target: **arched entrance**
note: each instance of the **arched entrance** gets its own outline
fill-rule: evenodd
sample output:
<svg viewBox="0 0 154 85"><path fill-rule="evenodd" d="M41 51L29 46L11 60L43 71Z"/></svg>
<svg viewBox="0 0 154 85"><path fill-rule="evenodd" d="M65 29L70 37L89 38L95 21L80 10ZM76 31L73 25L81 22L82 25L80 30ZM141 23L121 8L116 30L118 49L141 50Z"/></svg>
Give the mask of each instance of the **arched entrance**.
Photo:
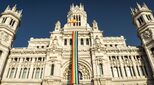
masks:
<svg viewBox="0 0 154 85"><path fill-rule="evenodd" d="M78 73L79 78L81 81L84 80L90 80L91 76L91 71L89 67L85 64L83 62L79 62L78 64L79 68L78 66L78 71L79 75ZM67 81L71 80L70 79L71 74L71 70L68 64L63 73L63 79Z"/></svg>

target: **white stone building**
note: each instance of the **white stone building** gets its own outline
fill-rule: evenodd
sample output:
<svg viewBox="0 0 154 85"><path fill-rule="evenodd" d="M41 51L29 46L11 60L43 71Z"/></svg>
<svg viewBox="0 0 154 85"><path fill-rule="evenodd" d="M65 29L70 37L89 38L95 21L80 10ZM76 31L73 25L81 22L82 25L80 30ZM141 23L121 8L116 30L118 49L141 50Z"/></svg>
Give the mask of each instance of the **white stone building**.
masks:
<svg viewBox="0 0 154 85"><path fill-rule="evenodd" d="M137 29L138 36L142 42L142 46L136 47L138 46L127 46L125 40L123 36L117 37L104 37L102 31L100 31L96 21L93 21L92 25L87 24L87 15L84 9L83 5L76 6L72 5L71 6L67 16L67 23L62 27L59 20L55 25L55 29L51 34L49 38L31 38L29 42L28 47L21 48L17 48L11 47L14 37L19 26L21 21L22 11L18 11L15 5L13 8L7 7L5 11L1 14L0 19L0 79L0 85L69 85L71 49L72 37L72 31L78 31L78 57L79 71L80 85L141 85L154 85L154 24L154 18L152 12L144 3L141 7L138 3L136 9L132 9L132 16L133 22ZM73 19L77 21L74 23L69 23L69 20Z"/></svg>

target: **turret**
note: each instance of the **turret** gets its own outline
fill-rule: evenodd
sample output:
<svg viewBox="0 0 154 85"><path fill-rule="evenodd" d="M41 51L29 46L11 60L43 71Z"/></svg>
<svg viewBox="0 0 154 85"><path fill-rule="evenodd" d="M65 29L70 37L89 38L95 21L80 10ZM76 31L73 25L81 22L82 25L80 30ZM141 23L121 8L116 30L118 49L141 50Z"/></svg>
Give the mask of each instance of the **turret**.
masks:
<svg viewBox="0 0 154 85"><path fill-rule="evenodd" d="M147 6L145 3L142 5L142 6L137 3L137 7L133 9L132 7L131 9L131 13L133 20L134 25L138 28L140 28L146 24L153 21L154 20L152 12Z"/></svg>
<svg viewBox="0 0 154 85"><path fill-rule="evenodd" d="M131 13L133 20L133 22L137 29L138 36L140 39L142 43L143 48L144 47L147 57L147 59L148 59L150 63L149 63L151 67L149 68L152 68L153 74L152 74L154 78L154 60L153 62L154 58L154 19L152 11L149 9L145 3L143 5L139 5L137 2L137 7L133 9L132 7L131 9Z"/></svg>
<svg viewBox="0 0 154 85"><path fill-rule="evenodd" d="M72 4L70 7L70 11L68 12L67 19L67 23L71 26L77 26L75 27L82 26L86 26L87 24L87 15L84 9L84 6L80 4L79 6L77 5Z"/></svg>
<svg viewBox="0 0 154 85"><path fill-rule="evenodd" d="M14 37L16 33L17 29L19 26L21 19L22 14L22 10L17 10L16 5L15 6L11 8L12 7L8 6L7 7L3 13L1 14L0 19L0 67L1 65L0 72L0 80L2 77L3 72L5 65L5 64L7 60L7 58L9 54L10 48L11 50L12 43L14 39Z"/></svg>
<svg viewBox="0 0 154 85"><path fill-rule="evenodd" d="M57 21L55 25L55 31L60 31L61 27L61 25L60 21Z"/></svg>

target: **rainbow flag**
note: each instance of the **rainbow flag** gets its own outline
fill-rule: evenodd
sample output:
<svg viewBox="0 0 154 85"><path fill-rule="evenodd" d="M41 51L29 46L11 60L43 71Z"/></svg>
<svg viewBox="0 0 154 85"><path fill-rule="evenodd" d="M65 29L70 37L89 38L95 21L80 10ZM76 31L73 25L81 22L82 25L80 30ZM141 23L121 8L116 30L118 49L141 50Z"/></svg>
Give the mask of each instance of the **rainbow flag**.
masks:
<svg viewBox="0 0 154 85"><path fill-rule="evenodd" d="M71 83L70 81L71 85L75 84L76 85L80 84L79 83L79 79L78 72L78 32L77 31L73 31L72 34L72 59L71 64L72 62L71 69Z"/></svg>

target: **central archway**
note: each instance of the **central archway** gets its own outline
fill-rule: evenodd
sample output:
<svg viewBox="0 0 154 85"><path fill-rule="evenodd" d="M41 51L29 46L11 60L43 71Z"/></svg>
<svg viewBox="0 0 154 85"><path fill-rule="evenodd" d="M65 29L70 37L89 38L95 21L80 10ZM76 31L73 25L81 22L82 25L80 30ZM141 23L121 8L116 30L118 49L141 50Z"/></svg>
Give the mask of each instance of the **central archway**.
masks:
<svg viewBox="0 0 154 85"><path fill-rule="evenodd" d="M79 68L78 66L79 75L79 79L82 80L89 80L91 77L91 68L85 63L87 62L79 61L78 64ZM69 79L71 75L71 71L68 63L63 72L63 79L65 80L69 80Z"/></svg>

